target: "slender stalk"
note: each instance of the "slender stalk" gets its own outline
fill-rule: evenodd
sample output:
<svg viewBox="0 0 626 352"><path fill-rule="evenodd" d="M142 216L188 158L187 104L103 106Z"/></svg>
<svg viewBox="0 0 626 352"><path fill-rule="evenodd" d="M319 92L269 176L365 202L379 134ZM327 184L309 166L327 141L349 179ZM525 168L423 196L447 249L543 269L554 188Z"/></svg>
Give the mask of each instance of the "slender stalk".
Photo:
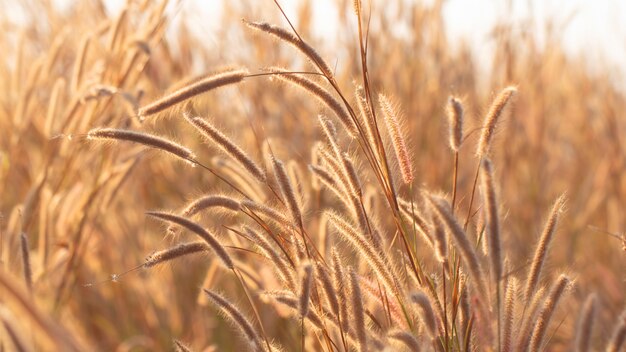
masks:
<svg viewBox="0 0 626 352"><path fill-rule="evenodd" d="M452 194L452 198L451 205L453 213L454 213L456 203L457 193L458 172L459 162L459 155L458 151L454 151L454 160L453 177Z"/></svg>

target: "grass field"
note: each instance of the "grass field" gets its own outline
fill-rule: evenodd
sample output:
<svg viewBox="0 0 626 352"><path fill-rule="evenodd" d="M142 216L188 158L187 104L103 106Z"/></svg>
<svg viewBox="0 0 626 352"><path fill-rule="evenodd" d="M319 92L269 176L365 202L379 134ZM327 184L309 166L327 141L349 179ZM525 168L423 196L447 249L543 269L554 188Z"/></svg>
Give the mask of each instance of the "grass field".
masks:
<svg viewBox="0 0 626 352"><path fill-rule="evenodd" d="M208 41L173 1L130 1L112 13L99 0L70 3L61 10L47 1L33 0L4 5L1 17L0 99L0 347L5 351L626 351L626 220L624 213L626 198L626 98L609 66L587 70L588 62L565 53L558 28L551 28L542 42L513 24L502 23L492 30L495 53L489 63L475 61L470 47L446 35L441 0L429 5L398 2L396 11L381 11L384 1L335 3L341 20L335 38L324 38L310 19L314 1L299 0L295 19L284 15L278 2L224 2L218 32Z"/></svg>

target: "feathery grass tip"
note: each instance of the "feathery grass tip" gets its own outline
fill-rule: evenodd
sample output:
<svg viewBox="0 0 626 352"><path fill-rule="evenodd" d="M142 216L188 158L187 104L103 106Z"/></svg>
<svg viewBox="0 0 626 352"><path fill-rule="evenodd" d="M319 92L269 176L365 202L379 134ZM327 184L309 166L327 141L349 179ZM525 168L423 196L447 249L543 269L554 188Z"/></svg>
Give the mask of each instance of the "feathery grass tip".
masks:
<svg viewBox="0 0 626 352"><path fill-rule="evenodd" d="M229 269L234 269L234 264L231 258L225 249L213 235L206 230L200 225L184 217L164 212L150 211L145 213L146 215L168 222L177 224L195 233L205 241L220 259L224 266Z"/></svg>
<svg viewBox="0 0 626 352"><path fill-rule="evenodd" d="M140 119L144 119L149 116L157 113L198 95L223 86L241 82L249 73L246 69L238 69L209 75L206 77L179 89L178 90L139 109L138 114Z"/></svg>
<svg viewBox="0 0 626 352"><path fill-rule="evenodd" d="M192 151L185 147L162 137L142 132L121 129L109 128L96 128L89 131L87 135L87 140L117 140L128 141L159 149L179 157L193 166L194 165L193 161L196 156Z"/></svg>
<svg viewBox="0 0 626 352"><path fill-rule="evenodd" d="M495 132L497 122L512 96L518 91L515 87L507 87L497 96L490 107L483 124L482 133L480 137L476 154L481 158L487 155L489 151L491 141Z"/></svg>

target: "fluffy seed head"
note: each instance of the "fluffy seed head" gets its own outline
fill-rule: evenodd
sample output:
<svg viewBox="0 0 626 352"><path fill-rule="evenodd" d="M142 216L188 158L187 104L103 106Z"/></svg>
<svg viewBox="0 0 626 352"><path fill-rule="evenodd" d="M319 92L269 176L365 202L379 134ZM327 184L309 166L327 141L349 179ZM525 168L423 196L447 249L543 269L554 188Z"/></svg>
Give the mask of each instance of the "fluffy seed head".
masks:
<svg viewBox="0 0 626 352"><path fill-rule="evenodd" d="M384 118L398 162L403 180L406 185L413 183L414 178L412 166L412 161L407 147L405 138L402 134L401 129L400 119L390 100L384 95L380 93L379 100L384 117Z"/></svg>
<svg viewBox="0 0 626 352"><path fill-rule="evenodd" d="M220 259L223 265L227 268L233 270L234 268L234 263L225 249L214 236L198 224L184 217L163 212L151 211L146 213L146 215L168 222L176 224L185 228L195 233L205 241Z"/></svg>
<svg viewBox="0 0 626 352"><path fill-rule="evenodd" d="M276 73L275 78L289 83L299 87L307 91L319 101L333 111L339 120L344 126L346 133L352 137L358 136L357 128L349 113L340 102L336 99L324 88L320 84L301 75L291 73L281 68L274 67L269 69L270 72Z"/></svg>
<svg viewBox="0 0 626 352"><path fill-rule="evenodd" d="M158 251L150 255L145 261L143 265L146 268L150 268L158 264L166 262L189 254L196 253L204 251L208 251L210 248L205 241L197 241L196 242L182 243L173 247L164 250Z"/></svg>
<svg viewBox="0 0 626 352"><path fill-rule="evenodd" d="M455 97L450 97L448 101L447 107L447 111L448 121L450 129L449 143L451 149L456 152L460 149L463 137L463 107L459 99Z"/></svg>
<svg viewBox="0 0 626 352"><path fill-rule="evenodd" d="M309 262L302 264L301 271L301 280L299 302L299 313L300 317L306 317L308 313L310 304L311 287L313 280L313 266Z"/></svg>
<svg viewBox="0 0 626 352"><path fill-rule="evenodd" d="M328 77L333 77L333 73L330 67L317 52L314 48L294 34L280 27L272 25L268 23L258 22L252 22L245 20L242 21L250 28L264 32L269 34L292 45L310 59L313 63L322 73Z"/></svg>
<svg viewBox="0 0 626 352"><path fill-rule="evenodd" d="M362 295L359 283L359 279L358 275L352 267L349 270L351 298L351 304L354 320L354 325L356 332L359 350L360 351L367 351L367 337L366 333L364 311L362 299Z"/></svg>
<svg viewBox="0 0 626 352"><path fill-rule="evenodd" d="M432 338L436 338L438 336L437 321L436 316L429 298L424 293L420 292L411 295L411 300L418 305L420 309L420 313L423 322Z"/></svg>
<svg viewBox="0 0 626 352"><path fill-rule="evenodd" d="M496 125L501 115L511 98L518 90L514 87L507 87L498 95L492 104L485 118L480 139L478 144L477 155L480 159L488 154L492 138L495 131Z"/></svg>
<svg viewBox="0 0 626 352"><path fill-rule="evenodd" d="M530 342L530 351L537 352L540 350L549 323L558 303L562 297L567 287L571 284L571 280L565 275L561 275L557 280L556 284L554 285L545 301L536 321L534 323L534 328Z"/></svg>
<svg viewBox="0 0 626 352"><path fill-rule="evenodd" d="M238 69L210 75L204 78L194 82L150 104L139 109L138 114L141 120L149 116L157 113L205 92L227 85L241 82L249 73L246 69Z"/></svg>
<svg viewBox="0 0 626 352"><path fill-rule="evenodd" d="M466 235L465 232L454 216L447 201L442 198L429 195L427 198L440 221L445 225L456 244L467 267L467 269L472 277L473 281L482 292L487 292L479 261L474 247Z"/></svg>
<svg viewBox="0 0 626 352"><path fill-rule="evenodd" d="M492 275L495 283L498 283L502 275L502 264L501 251L500 228L495 188L493 177L493 168L490 160L484 159L481 166L481 176L486 228L488 251L491 263Z"/></svg>
<svg viewBox="0 0 626 352"><path fill-rule="evenodd" d="M525 294L526 300L530 299L536 288L540 278L542 268L553 236L557 226L559 214L563 209L566 199L564 193L556 200L554 204L543 231L535 252L534 258L531 264L531 268L527 280Z"/></svg>
<svg viewBox="0 0 626 352"><path fill-rule="evenodd" d="M109 128L96 128L89 131L87 135L87 140L119 140L128 141L140 144L162 150L179 157L190 163L195 159L195 155L191 150L171 141L161 137L146 133L128 130Z"/></svg>
<svg viewBox="0 0 626 352"><path fill-rule="evenodd" d="M204 137L214 142L217 146L234 159L242 166L253 176L262 183L264 183L266 179L265 173L244 151L225 135L206 120L200 117L192 117L186 113L184 115L186 120L188 121L201 132Z"/></svg>
<svg viewBox="0 0 626 352"><path fill-rule="evenodd" d="M261 340L253 326L237 307L221 295L217 293L204 289L204 291L211 302L218 308L219 308L224 315L235 327L239 328L243 335L254 350L261 349Z"/></svg>

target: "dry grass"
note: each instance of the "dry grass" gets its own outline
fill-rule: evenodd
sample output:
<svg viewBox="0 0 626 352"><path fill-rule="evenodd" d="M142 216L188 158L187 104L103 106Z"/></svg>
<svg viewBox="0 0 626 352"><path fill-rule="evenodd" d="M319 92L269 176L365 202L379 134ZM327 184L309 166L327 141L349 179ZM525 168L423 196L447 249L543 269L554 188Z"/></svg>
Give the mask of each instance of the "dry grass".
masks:
<svg viewBox="0 0 626 352"><path fill-rule="evenodd" d="M278 6L225 4L221 40L208 44L182 22L173 22L169 1L130 1L114 15L98 2L78 2L61 11L41 0L13 6L24 9L24 20L1 14L3 59L0 72L0 154L1 210L0 237L0 347L6 350L121 351L161 350L352 351L404 350L411 351L567 351L620 350L625 345L624 291L624 218L626 151L619 133L625 129L626 96L611 82L609 68L592 73L578 68L584 63L564 53L557 33L549 33L544 47L507 24L494 29L495 57L486 79L482 62L474 63L468 48L448 45L440 6L401 4L398 12L373 12L359 2L336 7L344 20L337 43L315 40L315 30L305 19L289 24ZM313 2L302 1L297 18L308 19ZM405 23L411 35L398 37L392 24ZM565 308L584 304L579 316Z"/></svg>

